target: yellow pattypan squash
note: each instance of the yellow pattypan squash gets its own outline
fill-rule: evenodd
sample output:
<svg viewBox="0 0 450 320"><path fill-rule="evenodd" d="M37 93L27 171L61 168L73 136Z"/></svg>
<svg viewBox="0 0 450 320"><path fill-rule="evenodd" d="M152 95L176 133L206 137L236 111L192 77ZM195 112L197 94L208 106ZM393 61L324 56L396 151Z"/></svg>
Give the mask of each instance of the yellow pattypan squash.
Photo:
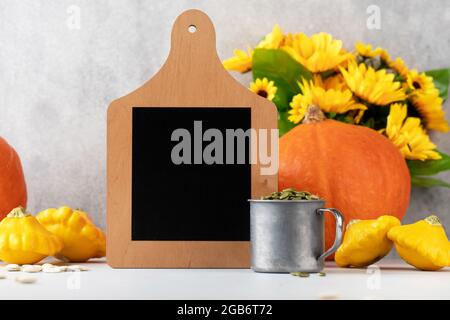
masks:
<svg viewBox="0 0 450 320"><path fill-rule="evenodd" d="M24 208L19 207L12 210L0 223L0 259L6 263L23 264L31 264L36 263L48 256L56 255L63 247L63 243L60 238L48 231L37 221L35 217L30 214L25 212Z"/></svg>
<svg viewBox="0 0 450 320"><path fill-rule="evenodd" d="M392 243L387 237L388 231L393 227L399 226L401 223L395 216L384 215L374 220L351 220L347 226L342 245L338 249L335 255L335 261L338 266L343 267L353 266L356 267L365 267L377 261L389 253L392 247Z"/></svg>
<svg viewBox="0 0 450 320"><path fill-rule="evenodd" d="M410 265L422 270L437 270L450 265L450 243L445 233L445 231L437 216L432 215L415 223L392 228L387 235L395 244L396 249L401 258Z"/></svg>
<svg viewBox="0 0 450 320"><path fill-rule="evenodd" d="M106 245L105 236L102 230L95 226L86 213L80 210L74 210L68 207L62 207L58 209L51 208L41 212L36 216L40 223L48 230L62 239L64 243L64 249L56 256L64 261L79 262L86 261L91 258L97 258L105 256L106 252Z"/></svg>

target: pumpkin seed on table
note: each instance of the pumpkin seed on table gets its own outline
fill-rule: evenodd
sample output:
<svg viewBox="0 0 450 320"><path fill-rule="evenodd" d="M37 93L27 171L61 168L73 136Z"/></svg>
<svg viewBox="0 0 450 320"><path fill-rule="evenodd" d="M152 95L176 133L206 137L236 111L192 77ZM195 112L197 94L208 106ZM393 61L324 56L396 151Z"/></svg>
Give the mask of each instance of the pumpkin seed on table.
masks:
<svg viewBox="0 0 450 320"><path fill-rule="evenodd" d="M21 271L21 267L17 264L9 264L5 266L4 265L4 269L9 272L16 272Z"/></svg>
<svg viewBox="0 0 450 320"><path fill-rule="evenodd" d="M329 292L331 293L323 293L319 294L319 299L322 300L336 300L340 299L340 295L337 293Z"/></svg>
<svg viewBox="0 0 450 320"><path fill-rule="evenodd" d="M91 269L89 268L84 266L78 265L71 265L67 267L67 271L74 271L72 272L79 271L88 271Z"/></svg>
<svg viewBox="0 0 450 320"><path fill-rule="evenodd" d="M42 271L45 273L52 273L69 272L84 271L88 271L91 269L90 268L80 265L67 265L69 266L62 265L62 266L50 264L51 263L47 263L43 265Z"/></svg>
<svg viewBox="0 0 450 320"><path fill-rule="evenodd" d="M27 273L37 273L42 271L42 266L38 265L24 265L21 267L21 271Z"/></svg>
<svg viewBox="0 0 450 320"><path fill-rule="evenodd" d="M261 197L261 200L319 200L320 198L318 196L306 191L296 191L295 189L291 188L286 188L288 189L284 189L280 192L273 192L272 194L265 196Z"/></svg>
<svg viewBox="0 0 450 320"><path fill-rule="evenodd" d="M292 272L291 275L305 278L310 276L310 274L306 272Z"/></svg>
<svg viewBox="0 0 450 320"><path fill-rule="evenodd" d="M42 269L43 272L46 273L58 273L65 272L66 270L66 268L58 266L51 265L53 266L48 266Z"/></svg>
<svg viewBox="0 0 450 320"><path fill-rule="evenodd" d="M15 277L15 281L19 283L26 284L31 284L36 282L37 280L37 278L32 276L20 275Z"/></svg>

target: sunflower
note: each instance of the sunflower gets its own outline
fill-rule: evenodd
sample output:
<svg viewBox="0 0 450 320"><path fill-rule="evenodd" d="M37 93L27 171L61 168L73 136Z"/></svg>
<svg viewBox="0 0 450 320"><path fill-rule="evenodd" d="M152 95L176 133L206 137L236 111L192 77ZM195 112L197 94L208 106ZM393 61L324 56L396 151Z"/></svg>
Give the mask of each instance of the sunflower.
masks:
<svg viewBox="0 0 450 320"><path fill-rule="evenodd" d="M392 60L387 51L379 47L373 49L371 45L358 42L355 44L356 52L356 58L360 57L358 62L365 62L367 65L372 66L376 65L377 67L374 69L378 69L381 67L385 67L390 69L401 76L405 81L409 70L404 61L399 56L394 60ZM379 61L375 60L378 58L380 59Z"/></svg>
<svg viewBox="0 0 450 320"><path fill-rule="evenodd" d="M281 46L279 47L292 47L294 40L294 35L291 33L289 33L285 35L284 40Z"/></svg>
<svg viewBox="0 0 450 320"><path fill-rule="evenodd" d="M388 67L393 70L405 79L406 79L409 72L409 70L404 61L399 57L398 57L394 60L392 60L388 61Z"/></svg>
<svg viewBox="0 0 450 320"><path fill-rule="evenodd" d="M321 87L326 90L332 89L339 90L343 91L344 89L348 89L348 87L341 73L338 74L333 76L330 76L324 79L318 74L314 74L313 79L314 77L314 84Z"/></svg>
<svg viewBox="0 0 450 320"><path fill-rule="evenodd" d="M330 34L324 33L315 34L309 37L302 33L292 35L292 40L289 40L289 45L281 47L287 52L296 60L310 71L314 73L322 72L334 69L348 60L352 56L342 48L342 41L333 39Z"/></svg>
<svg viewBox="0 0 450 320"><path fill-rule="evenodd" d="M226 70L230 70L237 71L243 73L247 72L247 71L251 70L252 66L252 58L253 52L254 51L249 48L247 52L244 51L239 49L235 49L234 52L234 56L223 61L223 65Z"/></svg>
<svg viewBox="0 0 450 320"><path fill-rule="evenodd" d="M356 54L362 57L367 58L373 58L380 57L383 61L387 63L390 59L388 52L386 50L379 47L373 49L371 45L369 44L365 44L361 42L357 42L355 45L356 50Z"/></svg>
<svg viewBox="0 0 450 320"><path fill-rule="evenodd" d="M257 45L257 48L272 49L276 49L280 48L283 44L284 42L285 36L277 23L275 25L270 33L266 35L264 39Z"/></svg>
<svg viewBox="0 0 450 320"><path fill-rule="evenodd" d="M430 140L424 129L422 128L420 119L415 117L407 117L407 107L405 104L395 103L390 106L390 112L387 121L387 125L385 132L387 136L399 150L406 159L417 160L433 160L442 159L439 153L435 151L436 147Z"/></svg>
<svg viewBox="0 0 450 320"><path fill-rule="evenodd" d="M350 90L323 89L323 87L316 85L311 81L303 80L303 83L298 83L302 92L293 97L293 99L290 105L292 109L289 112L288 120L296 124L302 121L309 106L314 105L318 106L322 111L330 113L345 113L351 110L359 110L358 120L361 118L363 112L367 109L364 105L356 103L352 98L352 94Z"/></svg>
<svg viewBox="0 0 450 320"><path fill-rule="evenodd" d="M443 132L449 132L449 126L445 118L445 113L443 110L443 100L439 95L439 90L436 88L432 77L428 76L424 73L419 73L414 69L407 74L407 78L406 85L411 92L409 98L412 104L424 121L426 128L431 130L435 130Z"/></svg>
<svg viewBox="0 0 450 320"><path fill-rule="evenodd" d="M426 128L430 130L434 130L442 132L448 132L450 128L448 123L445 118L445 113L442 107L443 103L443 99L438 95L430 94L426 94L418 92L410 95L409 99L414 107L417 111L424 121Z"/></svg>
<svg viewBox="0 0 450 320"><path fill-rule="evenodd" d="M272 101L275 96L277 89L276 85L275 87L273 81L269 81L267 78L263 78L262 80L258 78L253 82L251 82L249 89L253 92L271 101Z"/></svg>
<svg viewBox="0 0 450 320"><path fill-rule="evenodd" d="M348 65L348 69L346 71L344 68L340 67L341 72L350 90L359 98L373 104L382 106L397 101L404 100L406 99L406 95L400 83L393 80L396 75L387 73L385 69L383 69L376 71L362 63L357 65L355 61L351 61Z"/></svg>
<svg viewBox="0 0 450 320"><path fill-rule="evenodd" d="M237 71L243 73L250 71L252 67L252 61L253 51L249 47L246 53L244 50L236 49L234 51L234 56L223 61L223 65L226 70L230 70ZM278 24L276 24L270 33L266 35L264 39L257 45L257 48L272 49L277 49L284 45L286 35L283 34Z"/></svg>
<svg viewBox="0 0 450 320"><path fill-rule="evenodd" d="M432 77L428 76L424 73L419 73L415 68L407 73L406 82L409 89L418 93L418 92L426 94L430 94L439 95L439 91L435 86Z"/></svg>

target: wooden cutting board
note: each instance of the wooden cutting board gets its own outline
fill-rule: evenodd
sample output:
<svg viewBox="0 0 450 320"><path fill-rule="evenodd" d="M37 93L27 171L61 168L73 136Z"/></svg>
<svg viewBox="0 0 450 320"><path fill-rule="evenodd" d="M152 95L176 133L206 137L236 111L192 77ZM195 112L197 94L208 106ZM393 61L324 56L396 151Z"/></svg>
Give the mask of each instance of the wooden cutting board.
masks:
<svg viewBox="0 0 450 320"><path fill-rule="evenodd" d="M172 133L177 128L183 128L193 134L192 140L198 140L194 133L199 123L202 129L216 128L221 132L231 129L277 129L277 108L269 101L253 93L233 79L223 67L215 48L215 32L212 22L206 14L197 10L188 10L176 19L172 29L170 54L161 69L140 88L112 102L108 109L107 124L107 260L110 266L122 268L248 268L250 264L249 241L249 209L247 199L270 193L277 189L277 175L262 175L260 170L263 166L260 162L241 164L207 164L201 159L197 164L175 164L171 161Z"/></svg>

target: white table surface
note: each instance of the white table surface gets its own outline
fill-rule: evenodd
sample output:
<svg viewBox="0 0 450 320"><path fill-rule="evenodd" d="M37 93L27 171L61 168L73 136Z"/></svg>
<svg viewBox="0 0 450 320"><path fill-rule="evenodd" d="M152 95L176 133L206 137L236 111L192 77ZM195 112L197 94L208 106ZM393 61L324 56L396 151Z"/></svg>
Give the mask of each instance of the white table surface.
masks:
<svg viewBox="0 0 450 320"><path fill-rule="evenodd" d="M91 267L90 271L73 273L69 272L52 274L46 273L26 274L38 278L35 284L24 284L16 282L14 277L23 273L11 272L6 274L7 278L0 280L0 299L171 299L328 299L450 299L450 267L436 272L418 271L400 261L381 262L367 269L345 269L336 267L333 263L328 263L325 269L326 277L321 277L314 273L307 278L295 277L288 274L272 274L256 273L250 270L226 269L112 269L102 259L94 262L82 264Z"/></svg>

